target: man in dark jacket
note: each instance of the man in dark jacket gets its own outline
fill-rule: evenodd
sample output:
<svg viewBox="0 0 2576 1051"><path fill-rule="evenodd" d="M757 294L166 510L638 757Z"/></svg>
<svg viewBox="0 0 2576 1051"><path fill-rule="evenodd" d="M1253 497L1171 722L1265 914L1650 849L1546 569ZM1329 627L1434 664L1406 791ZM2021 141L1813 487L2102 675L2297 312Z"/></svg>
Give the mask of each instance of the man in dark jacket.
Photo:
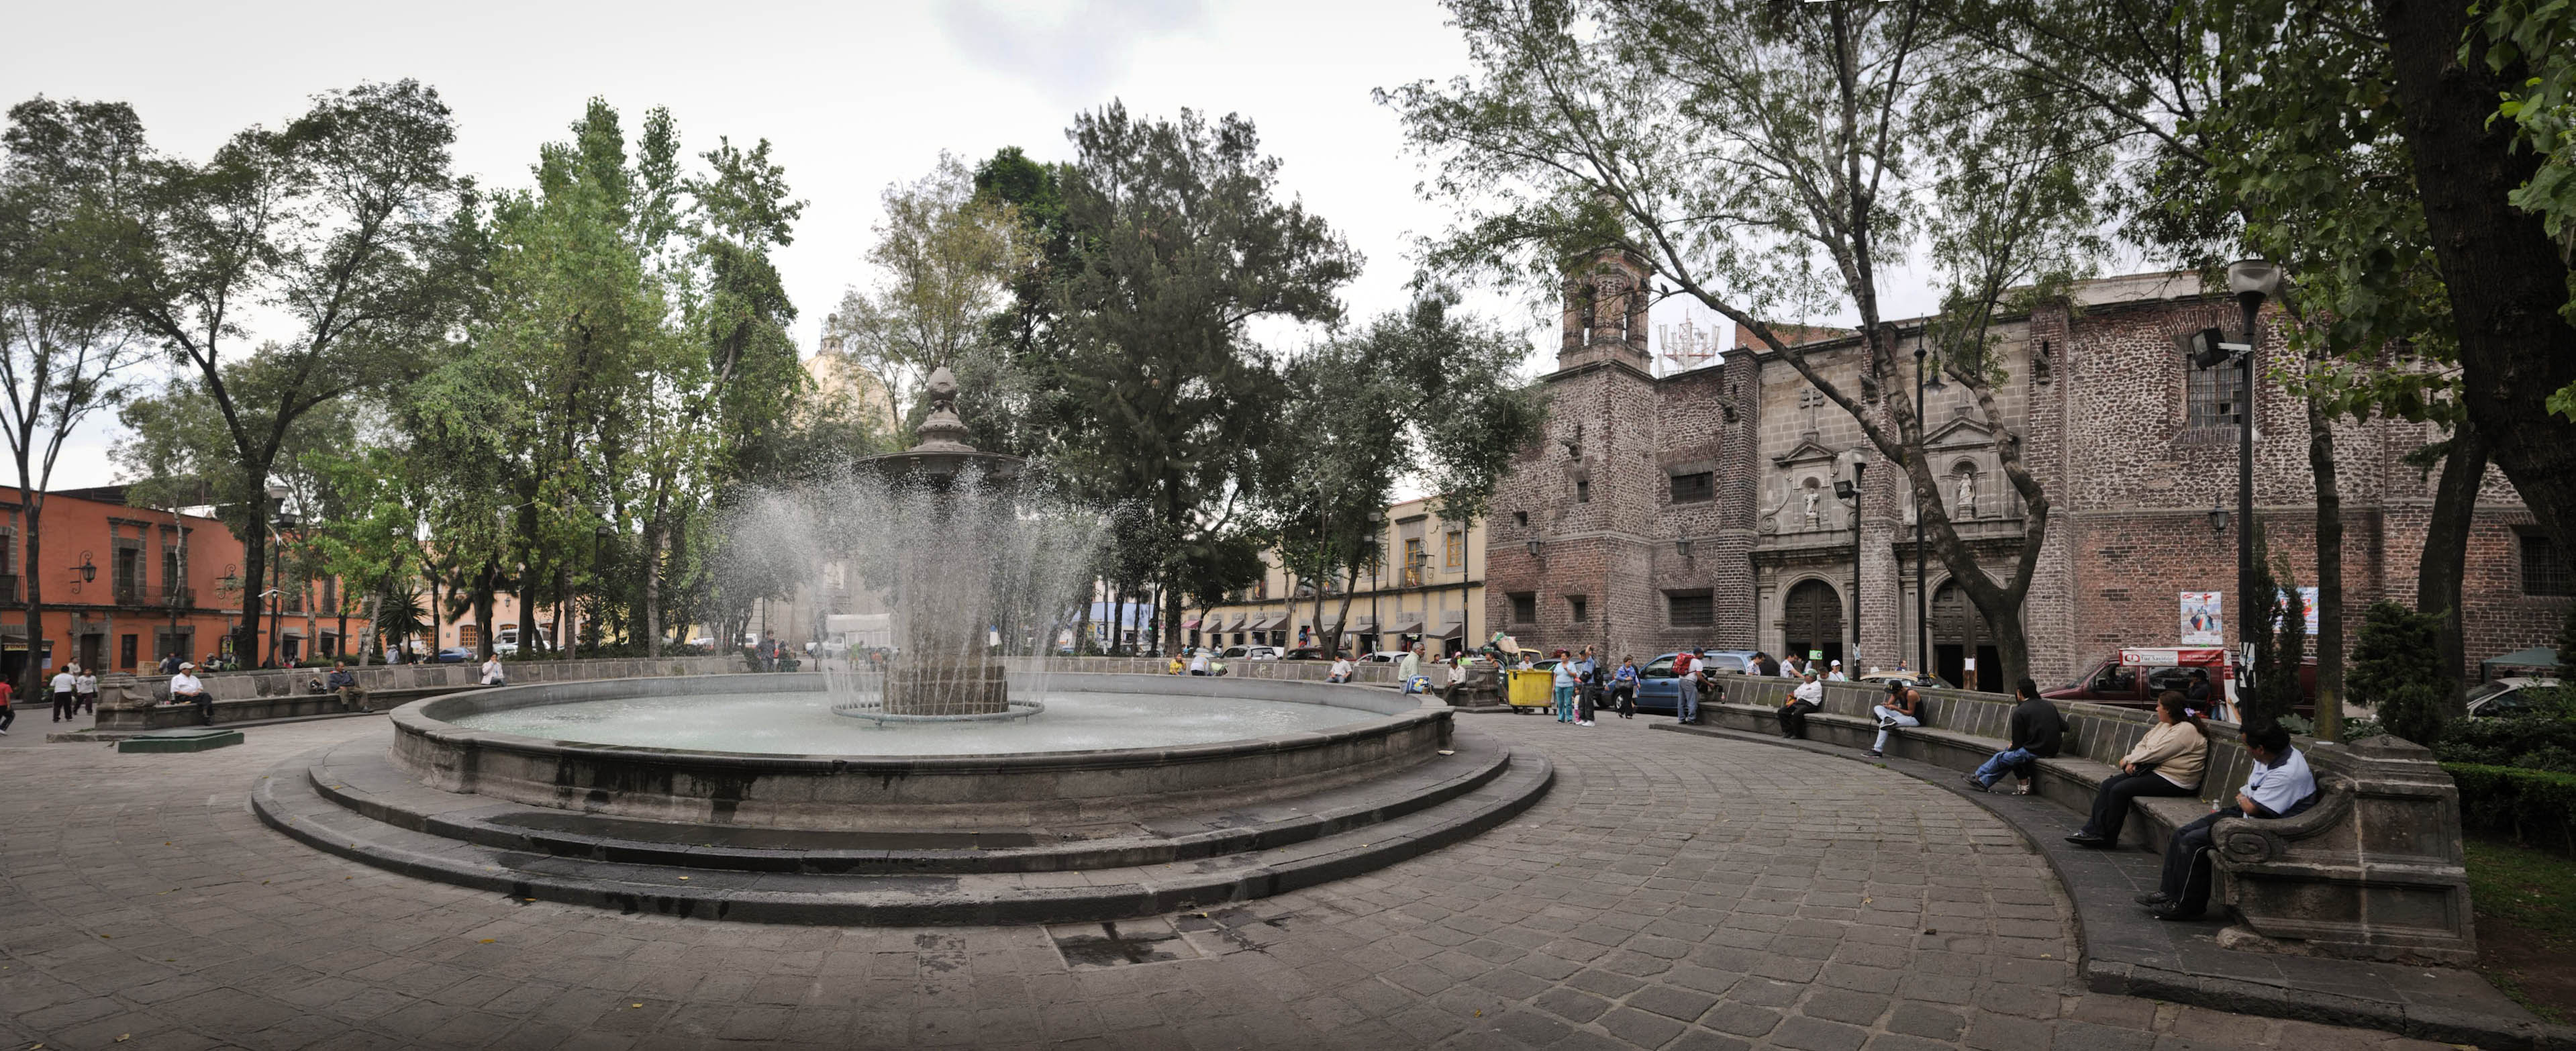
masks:
<svg viewBox="0 0 2576 1051"><path fill-rule="evenodd" d="M1765 652L1756 652L1754 659L1756 669L1755 674L1768 677L1779 677L1781 673L1780 663Z"/></svg>
<svg viewBox="0 0 2576 1051"><path fill-rule="evenodd" d="M2033 679L2023 678L2016 686L2017 703L2009 718L2009 747L1993 756L1967 779L1981 791L1987 790L2009 770L2018 780L2018 794L2027 794L2036 759L2056 757L2062 747L2066 726L2063 715L2054 704L2042 697Z"/></svg>

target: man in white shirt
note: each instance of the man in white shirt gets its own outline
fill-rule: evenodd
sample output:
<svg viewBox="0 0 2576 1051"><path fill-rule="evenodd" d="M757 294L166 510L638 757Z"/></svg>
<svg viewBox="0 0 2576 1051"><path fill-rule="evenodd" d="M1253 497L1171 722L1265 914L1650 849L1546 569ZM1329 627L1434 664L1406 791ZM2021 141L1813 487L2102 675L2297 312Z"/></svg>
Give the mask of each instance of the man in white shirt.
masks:
<svg viewBox="0 0 2576 1051"><path fill-rule="evenodd" d="M77 679L77 665L68 665L51 679L50 686L53 702L53 722L70 721L76 712L75 694Z"/></svg>
<svg viewBox="0 0 2576 1051"><path fill-rule="evenodd" d="M1332 683L1348 683L1355 667L1349 657L1345 655L1337 658L1328 675L1327 682Z"/></svg>
<svg viewBox="0 0 2576 1051"><path fill-rule="evenodd" d="M1821 708L1823 686L1812 671L1800 673L1801 684L1793 689L1790 700L1781 707L1777 714L1783 738L1803 739L1805 735L1805 720L1807 715Z"/></svg>
<svg viewBox="0 0 2576 1051"><path fill-rule="evenodd" d="M1416 681L1420 676L1420 659L1418 645L1408 645L1399 663L1399 677L1402 692L1409 694L1422 691L1422 684Z"/></svg>
<svg viewBox="0 0 2576 1051"><path fill-rule="evenodd" d="M170 698L172 703L193 704L197 709L201 725L211 725L211 699L207 694L202 683L193 673L196 667L194 663L182 663L177 673L170 680Z"/></svg>
<svg viewBox="0 0 2576 1051"><path fill-rule="evenodd" d="M2245 733L2245 748L2256 762L2232 810L2219 810L2174 832L2165 851L2160 889L2138 897L2139 902L2150 906L2150 914L2160 920L2192 920L2202 916L2210 891L2210 863L2205 854L2212 847L2214 824L2223 818L2274 819L2297 815L2315 803L2318 795L2316 781L2303 754L2292 746L2289 732L2276 724Z"/></svg>
<svg viewBox="0 0 2576 1051"><path fill-rule="evenodd" d="M1208 652L1204 647L1194 651L1189 666L1189 674L1195 676L1205 676L1209 674L1209 661Z"/></svg>

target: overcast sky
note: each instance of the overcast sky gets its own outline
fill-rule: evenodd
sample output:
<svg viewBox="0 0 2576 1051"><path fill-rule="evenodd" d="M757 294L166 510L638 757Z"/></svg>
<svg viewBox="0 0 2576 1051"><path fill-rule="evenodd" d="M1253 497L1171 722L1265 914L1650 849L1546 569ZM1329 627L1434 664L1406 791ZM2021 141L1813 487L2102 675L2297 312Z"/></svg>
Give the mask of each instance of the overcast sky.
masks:
<svg viewBox="0 0 2576 1051"><path fill-rule="evenodd" d="M121 4L11 3L11 58L0 66L0 106L35 95L130 101L159 149L198 159L249 123L281 124L302 110L311 94L364 81L417 77L440 90L460 124L456 166L491 185L524 186L539 143L560 139L592 95L607 98L634 122L653 105L670 107L692 153L712 146L719 133L744 144L767 137L807 209L781 261L809 353L821 319L866 272L861 262L886 184L920 177L943 149L977 160L1008 144L1050 161L1070 155L1062 133L1073 114L1118 97L1136 112L1169 116L1182 107L1250 117L1283 167L1283 187L1344 232L1368 263L1344 299L1360 318L1402 303L1412 238L1444 227L1444 212L1413 194L1420 173L1371 88L1465 72L1464 50L1435 0L1201 3L1197 0L958 0L930 3L499 3L471 0L399 7L296 0L241 4L151 1ZM57 488L108 483L111 426L94 425L65 453ZM1514 309L1506 320L1538 330L1540 321ZM1913 297L1898 295L1895 313L1914 313ZM1677 304L1655 321L1679 320Z"/></svg>

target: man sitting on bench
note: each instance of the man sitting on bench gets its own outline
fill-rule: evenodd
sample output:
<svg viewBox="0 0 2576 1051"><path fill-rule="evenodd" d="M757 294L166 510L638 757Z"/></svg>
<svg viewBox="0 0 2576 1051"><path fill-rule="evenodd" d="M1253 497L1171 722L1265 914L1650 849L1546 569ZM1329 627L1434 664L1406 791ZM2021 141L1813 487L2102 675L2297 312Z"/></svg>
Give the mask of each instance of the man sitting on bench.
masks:
<svg viewBox="0 0 2576 1051"><path fill-rule="evenodd" d="M2056 757L2062 748L2066 727L2063 715L2054 704L2041 696L2034 679L2022 678L2017 685L2017 703L2010 713L2008 749L1995 754L1967 779L1980 791L1987 791L2008 772L2017 777L2017 795L2029 795L2037 759Z"/></svg>
<svg viewBox="0 0 2576 1051"><path fill-rule="evenodd" d="M2316 782L2305 757L2291 745L2289 732L2276 724L2245 733L2245 747L2256 763L2237 798L2235 810L2219 810L2174 832L2165 850L2160 890L2137 897L2156 919L2172 921L2192 920L2201 917L2210 894L2211 864L2205 854L2212 846L2214 824L2222 818L2276 819L2300 814L2317 800Z"/></svg>

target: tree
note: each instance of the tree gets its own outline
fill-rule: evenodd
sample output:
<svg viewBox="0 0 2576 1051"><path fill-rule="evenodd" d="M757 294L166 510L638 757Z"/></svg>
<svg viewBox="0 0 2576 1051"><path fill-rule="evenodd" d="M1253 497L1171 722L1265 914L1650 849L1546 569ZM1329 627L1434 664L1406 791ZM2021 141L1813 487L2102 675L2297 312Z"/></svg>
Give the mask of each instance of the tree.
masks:
<svg viewBox="0 0 2576 1051"><path fill-rule="evenodd" d="M2012 78L1988 82L1925 5L1612 3L1451 0L1479 73L1444 86L1421 82L1378 94L1399 113L1414 147L1440 163L1424 192L1463 207L1467 220L1437 244L1433 262L1454 272L1516 276L1535 289L1556 289L1561 259L1610 246L1643 257L1669 292L1686 295L1742 326L1858 422L1872 447L1904 468L1938 555L1997 636L2006 679L2025 676L2030 662L2021 609L2049 526L2050 503L1992 397L2002 364L1986 353L2012 287L2046 288L2081 265L2094 239L2090 187L2098 185L2104 139L2087 121ZM2026 511L2020 551L2009 580L1996 583L1957 535L1922 445L1926 429L1908 399L1889 397L1879 378L1901 374L1879 304L1882 275L1928 229L1946 289L1943 370L1969 388L2006 477ZM1825 376L1826 358L1787 342L1767 320L1837 309L1856 315L1863 338L1857 385Z"/></svg>
<svg viewBox="0 0 2576 1051"><path fill-rule="evenodd" d="M130 249L107 263L115 270L111 292L123 322L162 345L181 366L194 372L229 445L225 463L206 475L230 525L246 542L245 578L257 580L266 572L265 537L275 511L266 494L295 422L321 405L404 377L440 343L470 300L480 251L474 242L472 187L449 171L454 122L433 88L409 80L367 84L317 97L312 108L280 131L254 127L237 134L201 166L170 160L153 166L154 184L132 216L138 230ZM242 354L246 316L264 304L292 336L257 344L260 352ZM256 654L263 598L246 585L235 652ZM235 385L248 374L260 377L256 390ZM236 362L259 364L250 373L232 368Z"/></svg>
<svg viewBox="0 0 2576 1051"><path fill-rule="evenodd" d="M116 408L135 390L137 366L148 349L98 296L98 259L112 257L129 230L119 218L141 191L150 157L140 122L126 104L50 100L40 97L12 107L0 157L0 423L16 473L25 543L26 635L32 652L44 635L40 563L47 490L64 442L92 413ZM22 671L19 696L36 696L41 664L30 659Z"/></svg>
<svg viewBox="0 0 2576 1051"><path fill-rule="evenodd" d="M2350 683L2355 701L2370 706L2386 731L2405 740L2429 746L2439 740L2456 671L2444 667L2436 637L2440 629L2436 614L2415 612L2395 602L2383 600L2368 608L2355 645Z"/></svg>
<svg viewBox="0 0 2576 1051"><path fill-rule="evenodd" d="M2274 724L2293 713L2304 692L2305 615L2294 574L2269 557L2263 527L2258 523L2248 526L2254 530L2256 576L2245 608L2246 621L2242 630L2252 650L2249 666L2254 675L2250 695L2240 697L2240 723L2250 730Z"/></svg>
<svg viewBox="0 0 2576 1051"><path fill-rule="evenodd" d="M1503 383L1527 353L1525 339L1456 312L1460 296L1452 288L1426 283L1409 308L1380 316L1360 331L1337 337L1286 363L1280 379L1284 393L1279 437L1263 449L1266 524L1289 572L1312 594L1315 624L1347 624L1358 575L1378 560L1383 514L1399 481L1412 477L1436 495L1433 511L1449 522L1479 519L1511 461L1498 453L1534 442L1544 428L1544 408L1537 390ZM1340 629L1334 628L1322 640L1328 652L1340 652ZM1336 617L1324 617L1325 602L1336 591L1342 596Z"/></svg>
<svg viewBox="0 0 2576 1051"><path fill-rule="evenodd" d="M1136 498L1150 524L1137 538L1167 596L1198 593L1229 547L1245 544L1256 450L1268 435L1277 384L1263 351L1246 338L1243 327L1257 317L1328 323L1341 315L1333 291L1355 274L1360 259L1321 218L1275 196L1279 161L1261 155L1253 123L1231 114L1212 124L1188 109L1176 121L1131 117L1121 103L1078 116L1068 134L1078 153L1061 186L1075 255L1058 288L1062 399L1081 413L1068 421L1058 465L1086 493ZM1177 637L1180 606L1167 600L1161 610L1165 639Z"/></svg>
<svg viewBox="0 0 2576 1051"><path fill-rule="evenodd" d="M881 274L875 294L850 289L826 327L844 334L852 360L874 372L886 385L896 404L898 424L906 422L928 373L943 365L953 366L990 333L992 321L1009 300L1011 284L1030 265L1030 252L1013 205L999 195L980 193L974 176L957 157L943 152L933 171L914 183L889 185L881 197L885 215L874 228L878 239L866 256Z"/></svg>

